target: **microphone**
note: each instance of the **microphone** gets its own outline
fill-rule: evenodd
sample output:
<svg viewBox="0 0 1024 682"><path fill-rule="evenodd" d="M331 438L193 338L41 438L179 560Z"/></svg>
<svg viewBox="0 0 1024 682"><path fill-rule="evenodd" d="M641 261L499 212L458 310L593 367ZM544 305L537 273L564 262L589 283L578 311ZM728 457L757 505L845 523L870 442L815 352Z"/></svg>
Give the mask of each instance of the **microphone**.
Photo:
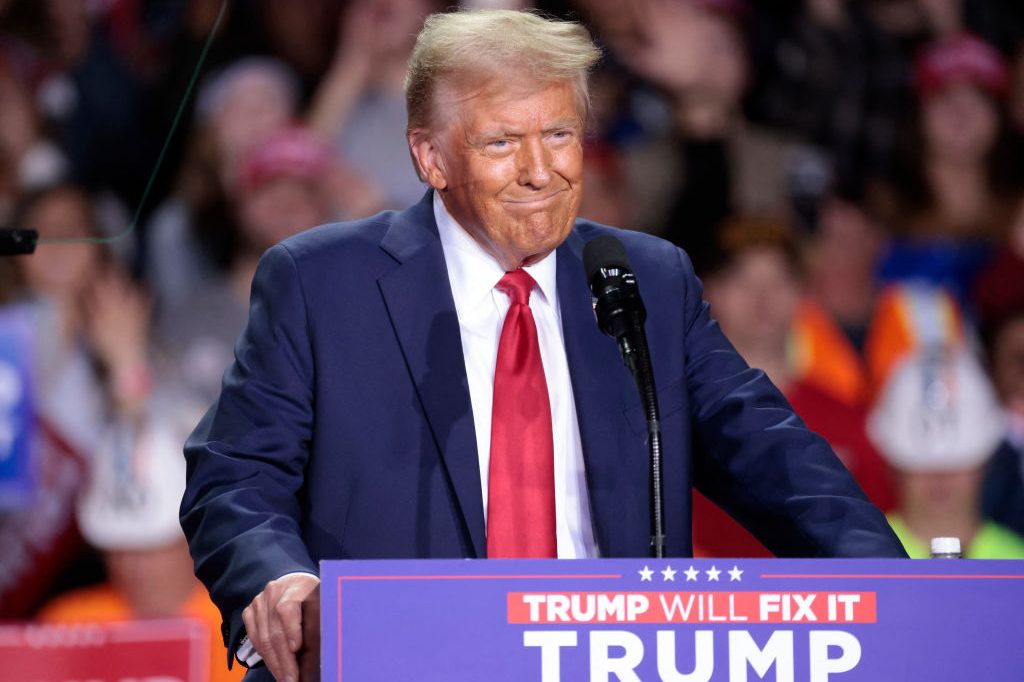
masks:
<svg viewBox="0 0 1024 682"><path fill-rule="evenodd" d="M594 299L594 308L599 328L618 342L626 365L639 381L637 361L639 337L643 336L646 313L633 272L621 241L610 235L603 235L588 241L583 252L584 267Z"/></svg>
<svg viewBox="0 0 1024 682"><path fill-rule="evenodd" d="M26 255L34 252L38 239L38 232L34 230L24 229L2 229L0 232L0 256L17 255Z"/></svg>
<svg viewBox="0 0 1024 682"><path fill-rule="evenodd" d="M583 250L583 260L589 286L593 296L595 313L599 328L617 341L624 363L634 378L644 407L648 427L650 458L651 541L652 558L664 557L664 532L662 478L661 434L656 388L645 331L646 312L633 271L621 241L612 235L602 235L587 242Z"/></svg>

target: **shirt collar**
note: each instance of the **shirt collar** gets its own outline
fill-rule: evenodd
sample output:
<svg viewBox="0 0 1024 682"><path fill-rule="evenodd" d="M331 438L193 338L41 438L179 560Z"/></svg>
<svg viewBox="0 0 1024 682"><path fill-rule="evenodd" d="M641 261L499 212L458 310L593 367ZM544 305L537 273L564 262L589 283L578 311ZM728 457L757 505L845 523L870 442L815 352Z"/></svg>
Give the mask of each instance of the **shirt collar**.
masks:
<svg viewBox="0 0 1024 682"><path fill-rule="evenodd" d="M436 221L457 308L477 305L490 294L505 273L498 261L481 246L455 219L448 211L436 190L433 197L434 216ZM557 287L555 250L539 261L523 269L534 278L541 295L548 303L557 309Z"/></svg>

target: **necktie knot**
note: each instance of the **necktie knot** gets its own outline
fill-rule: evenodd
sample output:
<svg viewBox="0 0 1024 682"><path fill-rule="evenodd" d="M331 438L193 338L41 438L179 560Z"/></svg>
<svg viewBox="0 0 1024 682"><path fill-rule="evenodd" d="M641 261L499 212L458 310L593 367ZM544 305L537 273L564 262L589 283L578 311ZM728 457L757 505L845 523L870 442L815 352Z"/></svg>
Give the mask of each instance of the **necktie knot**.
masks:
<svg viewBox="0 0 1024 682"><path fill-rule="evenodd" d="M507 272L497 284L497 288L507 294L510 298L512 304L519 304L528 305L529 300L532 289L535 283L534 279L524 270L520 268L511 272Z"/></svg>

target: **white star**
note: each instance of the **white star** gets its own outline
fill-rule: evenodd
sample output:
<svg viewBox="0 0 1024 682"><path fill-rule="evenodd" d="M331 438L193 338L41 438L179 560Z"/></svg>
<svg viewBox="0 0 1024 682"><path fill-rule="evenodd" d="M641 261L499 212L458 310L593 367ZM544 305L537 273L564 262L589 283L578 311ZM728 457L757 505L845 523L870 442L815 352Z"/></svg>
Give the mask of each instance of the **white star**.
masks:
<svg viewBox="0 0 1024 682"><path fill-rule="evenodd" d="M735 581L741 581L741 576L744 571L735 566L728 571L730 578L730 582Z"/></svg>
<svg viewBox="0 0 1024 682"><path fill-rule="evenodd" d="M663 576L663 581L674 581L677 571L673 569L669 566L660 572Z"/></svg>
<svg viewBox="0 0 1024 682"><path fill-rule="evenodd" d="M715 568L713 565L711 568L705 571L707 575L709 581L718 581L721 570Z"/></svg>
<svg viewBox="0 0 1024 682"><path fill-rule="evenodd" d="M688 569L684 571L687 581L697 581L699 573L700 572L691 565Z"/></svg>
<svg viewBox="0 0 1024 682"><path fill-rule="evenodd" d="M652 581L653 570L649 569L649 567L645 565L643 569L638 571L641 581Z"/></svg>

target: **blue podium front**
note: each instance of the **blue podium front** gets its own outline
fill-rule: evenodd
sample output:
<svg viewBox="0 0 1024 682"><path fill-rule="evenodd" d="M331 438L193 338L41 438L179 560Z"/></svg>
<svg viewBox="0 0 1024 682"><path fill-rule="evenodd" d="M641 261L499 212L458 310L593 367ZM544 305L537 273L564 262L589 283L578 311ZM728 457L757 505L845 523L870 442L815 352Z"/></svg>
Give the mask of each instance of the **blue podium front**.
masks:
<svg viewBox="0 0 1024 682"><path fill-rule="evenodd" d="M322 563L321 622L322 680L330 682L417 681L600 681L733 682L755 680L830 682L889 681L1024 681L1024 562L951 560L607 560L393 561L335 561Z"/></svg>

